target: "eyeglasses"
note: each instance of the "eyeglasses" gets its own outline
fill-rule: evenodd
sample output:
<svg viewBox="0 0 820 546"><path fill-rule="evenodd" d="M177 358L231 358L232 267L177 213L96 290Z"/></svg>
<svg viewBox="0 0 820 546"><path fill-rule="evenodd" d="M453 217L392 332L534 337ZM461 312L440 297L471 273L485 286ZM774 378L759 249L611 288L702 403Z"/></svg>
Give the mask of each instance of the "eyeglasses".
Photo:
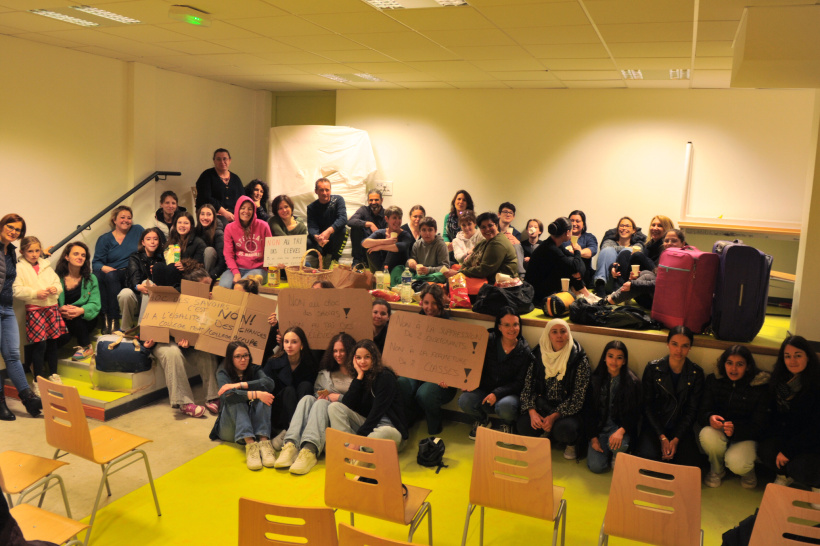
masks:
<svg viewBox="0 0 820 546"><path fill-rule="evenodd" d="M633 226L630 224L621 224L620 223L619 228L627 228L632 229Z"/></svg>
<svg viewBox="0 0 820 546"><path fill-rule="evenodd" d="M234 360L247 360L251 357L250 356L249 354L236 354L234 355L233 356Z"/></svg>
<svg viewBox="0 0 820 546"><path fill-rule="evenodd" d="M7 223L4 227L10 232L19 234L23 231L21 230L23 229L14 227Z"/></svg>
<svg viewBox="0 0 820 546"><path fill-rule="evenodd" d="M510 210L504 209L499 212L502 214L514 215L515 214L514 212Z"/></svg>

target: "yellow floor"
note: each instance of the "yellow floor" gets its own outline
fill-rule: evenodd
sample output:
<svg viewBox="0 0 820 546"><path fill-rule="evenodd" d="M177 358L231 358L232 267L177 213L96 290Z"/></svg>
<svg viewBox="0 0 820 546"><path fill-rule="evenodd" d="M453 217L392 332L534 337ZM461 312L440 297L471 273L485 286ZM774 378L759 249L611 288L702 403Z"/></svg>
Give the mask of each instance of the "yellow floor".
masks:
<svg viewBox="0 0 820 546"><path fill-rule="evenodd" d="M100 510L92 538L92 545L236 544L238 499L243 496L273 502L313 506L323 506L324 459L307 476L295 476L283 471L268 469L253 473L245 468L244 451L238 446L227 444L218 446L156 480L163 517L156 516L150 491L146 485ZM435 545L440 546L460 544L468 499L473 443L467 437L468 425L450 422L442 436L447 444L445 463L450 465L439 472L416 465L417 442L425 436L418 426L401 455L403 482L432 489L433 524ZM568 504L567 545L596 544L612 474L594 475L588 471L584 460L579 464L563 459L561 451L553 449L554 482L564 487ZM702 494L702 526L705 531L705 545L720 544L721 534L755 511L762 497L763 483L754 491L743 490L737 478L728 480L718 489L704 488ZM552 530L552 524L525 517L487 510L485 540L486 545L504 545L545 543ZM389 538L406 540L406 529L397 525L357 516L357 527ZM478 516L476 512L471 523L468 544L478 544ZM414 543L426 544L426 522L414 538ZM337 522L349 522L349 514L339 512ZM631 544L627 541L611 539L610 544ZM112 480L112 487L116 487L116 475Z"/></svg>

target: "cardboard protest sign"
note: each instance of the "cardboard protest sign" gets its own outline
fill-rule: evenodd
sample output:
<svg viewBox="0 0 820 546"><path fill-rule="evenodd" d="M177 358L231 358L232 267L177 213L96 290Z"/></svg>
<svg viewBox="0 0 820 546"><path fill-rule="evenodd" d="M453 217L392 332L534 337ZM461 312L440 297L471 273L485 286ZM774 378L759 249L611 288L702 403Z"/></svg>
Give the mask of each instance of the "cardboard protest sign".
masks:
<svg viewBox="0 0 820 546"><path fill-rule="evenodd" d="M171 287L150 287L151 297L140 327L141 339L168 343L170 334L177 340L186 339L192 347L221 356L225 355L228 343L234 340L241 340L248 345L255 362L260 363L270 330L267 320L269 315L276 310L276 300L219 287L214 290L214 298L209 298L208 287L202 284L183 281L181 295ZM190 293L202 294L206 297L195 296Z"/></svg>
<svg viewBox="0 0 820 546"><path fill-rule="evenodd" d="M395 370L398 375L410 378L437 383L443 382L448 385L466 390L473 390L479 386L488 339L488 331L481 326L406 312L396 311L390 318L383 356L384 362Z"/></svg>
<svg viewBox="0 0 820 546"><path fill-rule="evenodd" d="M306 250L307 235L301 235L269 237L265 238L264 261L264 267L275 266L281 264L287 266L300 265L302 256Z"/></svg>
<svg viewBox="0 0 820 546"><path fill-rule="evenodd" d="M277 302L272 299L252 294L246 294L246 302L243 308L241 317L234 334L234 340L246 343L251 353L254 363L261 364L266 343L270 333L270 326L268 322L269 315L277 310Z"/></svg>
<svg viewBox="0 0 820 546"><path fill-rule="evenodd" d="M324 349L332 337L340 332L346 332L357 340L372 339L373 330L371 314L371 297L368 292L361 290L337 289L303 289L285 288L278 293L278 314L281 331L293 326L298 326L303 329L312 348L317 349Z"/></svg>
<svg viewBox="0 0 820 546"><path fill-rule="evenodd" d="M150 286L149 291L149 301L140 324L140 339L166 343L169 343L169 329L171 325L171 316L175 311L181 294L172 287L160 286Z"/></svg>

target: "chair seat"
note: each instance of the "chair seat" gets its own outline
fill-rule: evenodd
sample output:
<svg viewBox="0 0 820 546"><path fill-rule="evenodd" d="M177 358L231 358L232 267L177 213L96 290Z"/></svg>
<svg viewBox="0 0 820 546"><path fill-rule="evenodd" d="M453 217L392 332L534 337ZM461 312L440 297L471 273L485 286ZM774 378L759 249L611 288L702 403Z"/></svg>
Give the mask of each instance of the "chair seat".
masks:
<svg viewBox="0 0 820 546"><path fill-rule="evenodd" d="M11 514L17 522L26 541L39 540L61 544L90 526L27 504L23 504L10 509Z"/></svg>
<svg viewBox="0 0 820 546"><path fill-rule="evenodd" d="M68 463L61 461L13 451L6 451L0 454L0 473L5 481L6 493L15 494L19 493L34 483Z"/></svg>
<svg viewBox="0 0 820 546"><path fill-rule="evenodd" d="M90 434L93 447L95 462L99 464L105 464L121 455L130 451L144 444L153 441L151 440L106 426L100 426L90 431Z"/></svg>
<svg viewBox="0 0 820 546"><path fill-rule="evenodd" d="M407 488L408 494L404 500L405 514L404 512L405 524L410 524L421 506L432 491L428 489L405 484Z"/></svg>

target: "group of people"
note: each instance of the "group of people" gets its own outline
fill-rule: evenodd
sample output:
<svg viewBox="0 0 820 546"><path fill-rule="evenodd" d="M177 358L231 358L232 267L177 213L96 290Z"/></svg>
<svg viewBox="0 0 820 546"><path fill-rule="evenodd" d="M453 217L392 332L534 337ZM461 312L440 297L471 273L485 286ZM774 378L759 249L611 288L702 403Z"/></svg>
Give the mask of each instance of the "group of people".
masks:
<svg viewBox="0 0 820 546"><path fill-rule="evenodd" d="M0 347L9 375L30 415L37 416L42 408L36 392L27 384L19 353L19 335L11 301L16 297L26 303L26 338L33 346L33 375L46 377L56 372L57 349L74 336L77 340L75 360L92 355L91 334L100 323L103 333L132 327L139 303L152 284L178 286L183 279L256 293L267 276L262 263L265 237L304 234L326 267L339 258L350 233L354 260L377 270L409 267L416 276L465 274L494 284L497 273L523 278L534 287L536 304L561 289L561 278L569 278L571 290L589 299L618 303L632 298L651 307L656 268L663 250L686 247L685 235L664 215L651 218L648 239L628 216L604 234L600 248L580 209L552 221L545 230L540 219L528 219L523 234L513 227L516 207L507 201L495 211L476 214L473 199L465 189L456 192L440 227L420 204L412 207L406 224L400 207L383 208L381 193L371 190L367 203L348 219L343 197L331 193L331 182L323 177L315 182L316 200L307 207L306 221L296 217L290 196L276 195L268 209L268 185L256 179L246 186L230 169L230 152L220 148L213 154L214 168L204 171L197 182L196 216L183 208L172 190L162 193L152 228L134 224L131 208L120 206L111 211L110 231L98 239L93 256L82 241L67 244L52 270L38 238L26 235L26 221L14 213L0 219L4 260L0 261ZM668 355L647 364L641 381L629 367L627 346L618 340L607 343L594 369L564 320L551 319L533 350L521 334L521 318L513 308L501 309L490 331L480 386L460 394L457 405L474 419L470 437L497 415L504 430L524 435L547 435L564 448L564 456L573 460L586 454L590 471L606 472L620 452L707 468L705 484L716 488L730 469L746 488L756 486L755 459L774 470L778 482L820 487L820 475L814 462L820 454L819 420L820 360L804 338L792 335L783 342L772 375L757 369L750 350L737 344L724 351L710 377L687 357L694 337L685 327L672 328L667 339ZM333 336L324 352L312 350L302 328L290 327L280 334L275 314L270 317L271 337L262 362L254 363L249 347L238 341L230 344L224 358L195 350L183 340L160 343L143 340L165 372L172 406L189 416L217 415L211 438L245 445L248 468L289 468L294 475L309 472L323 451L325 427L391 439L401 446L415 420L425 419L430 435L442 432L442 407L459 393L454 386L399 377L381 358L392 308L380 299L372 307L373 339L355 340L343 332ZM449 319L442 287L427 283L420 293L421 315ZM203 379L204 403L196 405L184 367L195 363ZM0 388L0 420L14 420Z"/></svg>

